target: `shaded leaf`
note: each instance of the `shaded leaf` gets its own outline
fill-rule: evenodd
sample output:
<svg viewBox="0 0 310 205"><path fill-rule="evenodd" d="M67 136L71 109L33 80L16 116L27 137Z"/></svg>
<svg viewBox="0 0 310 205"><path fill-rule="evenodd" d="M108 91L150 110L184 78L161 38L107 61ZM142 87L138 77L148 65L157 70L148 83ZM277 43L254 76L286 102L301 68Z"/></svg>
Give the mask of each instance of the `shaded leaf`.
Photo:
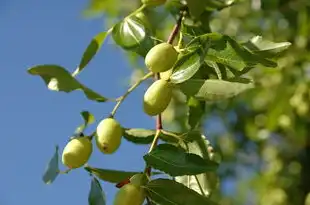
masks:
<svg viewBox="0 0 310 205"><path fill-rule="evenodd" d="M144 26L142 21L138 18L134 16L131 17L127 18L126 18L114 26L112 32L112 36L115 42L120 46L127 49L134 47L138 45L143 41L146 36L145 26Z"/></svg>
<svg viewBox="0 0 310 205"><path fill-rule="evenodd" d="M59 148L57 145L55 148L55 152L54 154L47 165L47 166L44 172L42 179L43 180L45 184L51 184L55 180L59 173Z"/></svg>
<svg viewBox="0 0 310 205"><path fill-rule="evenodd" d="M249 89L254 88L254 84L252 83L243 83L226 81L222 80L213 79L203 80L195 79L191 79L181 84L179 84L179 87L184 94L188 96L193 96L197 98L199 100L214 101L227 99L237 95Z"/></svg>
<svg viewBox="0 0 310 205"><path fill-rule="evenodd" d="M72 75L74 76L81 72L85 67L92 59L95 55L100 49L108 34L109 33L105 31L98 34L94 37L93 38L88 46L84 52L82 58L78 67L73 73Z"/></svg>
<svg viewBox="0 0 310 205"><path fill-rule="evenodd" d="M84 123L77 128L75 132L76 133L82 133L87 126L93 123L94 123L95 119L94 115L87 111L82 111L81 114L84 120Z"/></svg>
<svg viewBox="0 0 310 205"><path fill-rule="evenodd" d="M177 83L181 83L189 79L193 76L194 76L197 71L198 71L200 67L203 62L203 58L202 60L201 57L198 52L191 52L193 53L189 53L179 58L173 68L173 73L170 78L171 82L177 84Z"/></svg>
<svg viewBox="0 0 310 205"><path fill-rule="evenodd" d="M156 133L156 130L151 130L140 128L125 128L124 131L124 138L129 141L138 144L148 144L152 143ZM159 137L163 140L165 141L172 142L178 142L178 139L176 139L170 136L161 133Z"/></svg>
<svg viewBox="0 0 310 205"><path fill-rule="evenodd" d="M51 65L47 64L45 65L38 65L28 69L28 73L32 75L39 75L44 81L50 90L57 91L62 91L67 93L71 92L75 90L82 90L88 99L93 100L99 102L104 102L108 99L86 87L82 84L77 81L66 69L60 66L56 65Z"/></svg>
<svg viewBox="0 0 310 205"><path fill-rule="evenodd" d="M91 186L90 191L88 197L88 204L91 205L106 205L106 197L98 180L94 177L92 177L91 184Z"/></svg>
<svg viewBox="0 0 310 205"><path fill-rule="evenodd" d="M190 15L195 18L199 18L200 16L204 11L208 3L208 1L204 0L187 0L187 7L188 5Z"/></svg>
<svg viewBox="0 0 310 205"><path fill-rule="evenodd" d="M186 142L190 142L198 140L202 139L201 138L201 134L199 130L192 130L190 131L186 134L187 135L182 136L182 140L184 140Z"/></svg>
<svg viewBox="0 0 310 205"><path fill-rule="evenodd" d="M205 112L205 102L201 101L198 100L193 97L189 97L187 104L189 108L188 113L188 123L191 129L196 129L194 128L199 127L199 123L200 123L203 116Z"/></svg>
<svg viewBox="0 0 310 205"><path fill-rule="evenodd" d="M176 147L170 144L160 144L152 151L144 156L144 159L148 165L154 168L164 172L172 176L192 175L197 174L203 173L217 170L218 164L214 162L210 161L206 161L198 155L187 153L181 148Z"/></svg>
<svg viewBox="0 0 310 205"><path fill-rule="evenodd" d="M152 201L154 201L159 204L170 205L215 205L216 203L192 190L188 188L182 184L168 179L156 179L151 181L147 184L144 187L147 193L147 196L151 198Z"/></svg>

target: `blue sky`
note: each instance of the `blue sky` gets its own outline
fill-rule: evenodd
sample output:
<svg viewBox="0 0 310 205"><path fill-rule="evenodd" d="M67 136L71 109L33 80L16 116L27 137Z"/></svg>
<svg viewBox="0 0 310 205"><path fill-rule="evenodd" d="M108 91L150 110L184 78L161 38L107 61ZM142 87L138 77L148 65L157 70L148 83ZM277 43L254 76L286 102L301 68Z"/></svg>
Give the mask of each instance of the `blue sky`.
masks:
<svg viewBox="0 0 310 205"><path fill-rule="evenodd" d="M80 91L76 91L69 94L49 91L40 78L27 74L27 68L39 64L60 64L72 72L79 62L81 56L92 36L105 29L102 20L86 20L81 17L81 13L88 0L72 1L66 1L56 0L52 1L38 0L19 1L15 0L0 0L0 57L1 61L0 90L1 95L0 110L2 115L0 121L2 139L0 153L1 164L0 175L0 205L37 204L51 205L60 204L86 205L90 182L88 174L83 170L76 170L67 175L59 176L52 185L45 185L41 179L46 163L53 153L55 144L58 144L62 150L71 134L82 121L79 111L86 110L91 112L98 118L108 115L114 104L110 103L99 103L88 101ZM123 94L126 89L125 83L131 72L128 62L121 50L110 43L106 43L98 55L78 77L81 82L105 96L110 97L118 97ZM113 155L103 155L95 148L89 164L96 167L129 170L142 170L144 166L142 155L148 148L147 146L137 146L123 141L119 151ZM146 86L142 86L132 94L122 106L116 116L122 125L126 127L135 127L154 128L154 121L142 112L142 96ZM111 204L116 190L112 184L102 183L108 199L107 204Z"/></svg>

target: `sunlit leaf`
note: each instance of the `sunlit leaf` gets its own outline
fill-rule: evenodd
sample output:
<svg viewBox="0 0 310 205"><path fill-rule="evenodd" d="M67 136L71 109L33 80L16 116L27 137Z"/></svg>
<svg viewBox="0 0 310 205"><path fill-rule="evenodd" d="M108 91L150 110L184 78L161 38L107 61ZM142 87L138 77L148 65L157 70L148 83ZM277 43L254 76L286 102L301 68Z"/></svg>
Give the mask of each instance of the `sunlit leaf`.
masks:
<svg viewBox="0 0 310 205"><path fill-rule="evenodd" d="M147 193L147 196L152 200L159 204L170 205L215 205L216 203L192 190L188 188L182 184L168 179L156 179L151 181L147 184L144 187Z"/></svg>
<svg viewBox="0 0 310 205"><path fill-rule="evenodd" d="M44 183L49 184L53 183L54 179L55 180L59 173L59 148L57 145L55 148L55 152L54 154L47 165L47 166L44 173L42 178L44 182Z"/></svg>
<svg viewBox="0 0 310 205"><path fill-rule="evenodd" d="M82 90L88 99L93 100L99 102L104 102L108 99L104 97L88 88L79 82L64 68L60 66L56 65L52 65L46 64L48 65L38 65L28 69L28 73L32 75L39 75L44 81L50 90L57 91L62 91L68 93L77 90Z"/></svg>
<svg viewBox="0 0 310 205"><path fill-rule="evenodd" d="M78 67L73 73L72 75L75 76L82 71L85 67L93 58L100 49L108 34L108 32L102 32L98 34L93 38L84 52L82 58Z"/></svg>
<svg viewBox="0 0 310 205"><path fill-rule="evenodd" d="M185 95L189 96L193 96L200 100L215 101L227 99L237 95L249 89L254 88L254 84L252 83L243 83L226 81L222 80L213 79L203 80L195 79L191 79L183 83L179 84L179 86L181 90Z"/></svg>
<svg viewBox="0 0 310 205"><path fill-rule="evenodd" d="M181 148L176 147L170 144L160 144L152 151L144 156L144 159L148 165L154 168L164 172L172 176L176 176L189 175L198 174L217 170L218 164L214 162L210 161L206 161L199 156L194 154L188 153Z"/></svg>
<svg viewBox="0 0 310 205"><path fill-rule="evenodd" d="M198 52L191 52L193 53L189 53L179 58L173 68L173 73L170 78L171 82L175 83L181 83L189 79L193 76L195 75L195 74L199 69L204 60L201 57Z"/></svg>
<svg viewBox="0 0 310 205"><path fill-rule="evenodd" d="M94 177L92 177L91 184L91 186L88 197L88 204L91 205L106 205L106 197L98 180Z"/></svg>
<svg viewBox="0 0 310 205"><path fill-rule="evenodd" d="M120 46L126 49L132 48L137 46L138 45L145 39L146 35L145 27L140 19L134 16L131 16L133 17L126 18L121 21L114 26L112 32L112 36L115 42Z"/></svg>

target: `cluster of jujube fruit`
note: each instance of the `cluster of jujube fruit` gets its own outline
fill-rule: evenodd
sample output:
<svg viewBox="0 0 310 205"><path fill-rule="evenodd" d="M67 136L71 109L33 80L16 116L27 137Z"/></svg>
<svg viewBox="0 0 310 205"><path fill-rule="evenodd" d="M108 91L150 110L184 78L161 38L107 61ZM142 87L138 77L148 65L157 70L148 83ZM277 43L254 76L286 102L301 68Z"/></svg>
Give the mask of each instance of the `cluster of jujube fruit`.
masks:
<svg viewBox="0 0 310 205"><path fill-rule="evenodd" d="M145 113L151 116L159 115L166 109L170 102L172 97L173 86L169 81L172 69L178 58L178 53L172 44L166 43L160 43L149 50L145 58L145 65L151 72L157 75L159 74L161 78L155 81L147 90L144 95L143 102L143 109ZM103 119L98 125L96 130L95 139L97 147L103 154L113 154L120 146L123 134L123 129L119 122L110 116L110 117ZM70 169L75 169L83 166L89 159L92 153L93 149L90 137L83 136L81 137L77 137L70 140L63 150L62 159L63 164ZM116 195L114 202L115 205L124 205L128 204L133 205L142 205L145 198L145 194L141 186L147 181L147 177L143 174L137 174L130 179L130 183L123 186ZM142 0L143 3L147 5L156 6L166 2L163 0Z"/></svg>

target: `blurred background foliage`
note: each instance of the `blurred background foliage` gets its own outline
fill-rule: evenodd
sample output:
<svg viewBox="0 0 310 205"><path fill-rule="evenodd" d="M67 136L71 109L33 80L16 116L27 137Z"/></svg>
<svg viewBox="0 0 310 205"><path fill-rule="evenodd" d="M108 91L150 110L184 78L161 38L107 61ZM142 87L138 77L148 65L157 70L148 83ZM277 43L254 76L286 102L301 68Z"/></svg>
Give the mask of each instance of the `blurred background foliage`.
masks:
<svg viewBox="0 0 310 205"><path fill-rule="evenodd" d="M219 189L211 196L219 200L221 205L239 204L256 205L310 205L310 197L306 195L310 192L310 63L310 4L310 0L253 0L227 1L214 0L209 2L217 4L233 3L233 6L216 10L211 5L196 22L191 22L192 28L197 26L195 31L207 31L218 32L229 35L241 42L258 35L268 40L276 42L290 41L293 45L284 53L277 57L278 67L272 68L256 67L246 74L255 80L257 84L256 88L233 99L217 103L201 103L201 108L197 113L204 112L202 119L201 126L216 151L221 154L222 162L218 173L220 180ZM89 20L102 17L106 30L140 6L140 0L89 0L88 5L82 13ZM151 36L166 40L175 22L175 6L180 6L181 0L169 0L164 7L147 9L138 16L148 24ZM165 128L181 131L186 129L187 108L185 99L176 92L174 99L164 114ZM133 69L131 82L142 76L145 71L142 58L134 52L124 50Z"/></svg>

